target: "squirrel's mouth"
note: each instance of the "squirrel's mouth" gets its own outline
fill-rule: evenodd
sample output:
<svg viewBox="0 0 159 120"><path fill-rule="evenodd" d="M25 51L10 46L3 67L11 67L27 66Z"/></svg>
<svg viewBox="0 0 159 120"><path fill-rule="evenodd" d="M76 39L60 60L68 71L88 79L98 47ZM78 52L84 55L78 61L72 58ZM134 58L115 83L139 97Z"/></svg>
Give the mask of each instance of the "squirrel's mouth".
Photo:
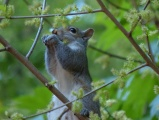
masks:
<svg viewBox="0 0 159 120"><path fill-rule="evenodd" d="M57 29L53 29L52 32L52 34L56 34L57 36Z"/></svg>
<svg viewBox="0 0 159 120"><path fill-rule="evenodd" d="M58 36L60 40L61 41L62 41L64 40L60 37L58 35L57 29L53 29L52 32L52 34L54 34Z"/></svg>

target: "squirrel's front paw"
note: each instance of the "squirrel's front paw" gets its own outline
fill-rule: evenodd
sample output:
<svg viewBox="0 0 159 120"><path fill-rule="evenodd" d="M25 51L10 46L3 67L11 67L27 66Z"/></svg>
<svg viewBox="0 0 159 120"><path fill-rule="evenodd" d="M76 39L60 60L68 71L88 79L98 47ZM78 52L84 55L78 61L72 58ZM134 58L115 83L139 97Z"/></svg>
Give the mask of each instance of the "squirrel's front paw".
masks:
<svg viewBox="0 0 159 120"><path fill-rule="evenodd" d="M80 114L85 117L89 117L89 110L85 108L81 110Z"/></svg>
<svg viewBox="0 0 159 120"><path fill-rule="evenodd" d="M53 35L47 35L42 37L43 43L47 46L53 45L54 44L58 42L58 39L56 35L52 34Z"/></svg>

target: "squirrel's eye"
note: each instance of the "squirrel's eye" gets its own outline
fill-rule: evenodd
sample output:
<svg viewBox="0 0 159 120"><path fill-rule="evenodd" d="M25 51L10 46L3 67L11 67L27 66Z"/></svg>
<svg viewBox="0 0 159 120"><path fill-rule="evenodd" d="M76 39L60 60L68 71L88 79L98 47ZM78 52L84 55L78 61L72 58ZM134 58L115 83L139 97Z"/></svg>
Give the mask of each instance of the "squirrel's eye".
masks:
<svg viewBox="0 0 159 120"><path fill-rule="evenodd" d="M74 28L72 28L68 29L73 33L75 34L76 33L76 29Z"/></svg>

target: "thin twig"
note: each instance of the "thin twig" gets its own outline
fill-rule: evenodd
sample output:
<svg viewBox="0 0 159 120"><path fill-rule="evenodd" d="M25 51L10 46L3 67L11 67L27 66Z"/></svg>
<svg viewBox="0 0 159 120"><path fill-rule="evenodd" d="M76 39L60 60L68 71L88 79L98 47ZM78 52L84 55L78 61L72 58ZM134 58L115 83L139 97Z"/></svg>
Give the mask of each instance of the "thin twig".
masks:
<svg viewBox="0 0 159 120"><path fill-rule="evenodd" d="M79 12L75 13L63 14L64 15L60 14L53 14L41 15L27 16L12 16L9 18L7 19L21 19L34 18L39 18L43 17L43 18L47 17L60 16L64 16L77 15L86 14L90 14L99 12L103 12L102 11L101 9L96 9L98 10L94 10L90 12ZM0 15L0 19L4 19L7 17L1 16Z"/></svg>
<svg viewBox="0 0 159 120"><path fill-rule="evenodd" d="M2 44L6 49L9 53L10 53L16 58L31 71L44 85L53 93L62 101L66 103L67 101L68 103L68 99L60 92L59 91L56 87L53 86L49 86L47 85L48 81L37 69L34 65L33 67L33 63L32 65L30 61L29 61L21 54L10 45L1 35L0 38L0 43L2 43ZM66 107L71 108L71 104Z"/></svg>
<svg viewBox="0 0 159 120"><path fill-rule="evenodd" d="M150 3L150 0L148 0L143 10L147 10L146 9Z"/></svg>
<svg viewBox="0 0 159 120"><path fill-rule="evenodd" d="M137 5L137 1L133 0L131 0L131 2L133 6L134 7L135 7L136 11L138 9Z"/></svg>
<svg viewBox="0 0 159 120"><path fill-rule="evenodd" d="M51 22L45 18L44 17L44 21L45 21L51 26L52 26ZM26 3L25 4L29 6L31 4L26 0L22 0Z"/></svg>
<svg viewBox="0 0 159 120"><path fill-rule="evenodd" d="M138 52L143 58L150 67L158 74L159 74L159 69L149 58L139 46L134 39L131 34L129 34L126 30L117 20L110 12L105 6L101 0L97 0L97 1L101 7L103 11L114 23L121 31L128 39L130 42Z"/></svg>
<svg viewBox="0 0 159 120"><path fill-rule="evenodd" d="M68 104L70 104L80 99L78 98L76 98L76 99L68 102L60 106L47 111L39 113L25 117L23 118L26 119L27 119L35 117L40 115L45 114L52 111L56 110L65 106ZM116 79L111 81L110 82L105 84L100 87L89 92L84 95L83 98L91 94L92 93L97 91L103 88L104 87L105 87L113 83Z"/></svg>
<svg viewBox="0 0 159 120"><path fill-rule="evenodd" d="M10 0L4 0L3 4L7 6L8 6ZM1 17L0 19L0 23L2 21Z"/></svg>
<svg viewBox="0 0 159 120"><path fill-rule="evenodd" d="M44 18L44 20L48 25L52 26L52 24L48 19Z"/></svg>
<svg viewBox="0 0 159 120"><path fill-rule="evenodd" d="M26 5L30 5L30 3L26 0L22 0L24 1Z"/></svg>
<svg viewBox="0 0 159 120"><path fill-rule="evenodd" d="M2 48L1 50L0 48L0 52L6 51L6 48Z"/></svg>
<svg viewBox="0 0 159 120"><path fill-rule="evenodd" d="M145 63L141 65L128 72L127 74L133 73L135 71L147 66L147 63Z"/></svg>
<svg viewBox="0 0 159 120"><path fill-rule="evenodd" d="M107 112L109 116L108 118L113 118L111 119L116 120L111 113L107 108L107 106L105 109Z"/></svg>
<svg viewBox="0 0 159 120"><path fill-rule="evenodd" d="M121 7L113 3L112 1L108 0L106 1L110 3L108 4L110 4L116 8L124 11L128 11L128 9Z"/></svg>
<svg viewBox="0 0 159 120"><path fill-rule="evenodd" d="M51 112L61 108L70 104L71 104L76 101L80 99L78 97L77 99L70 101L58 107L54 108L50 110L44 111L45 112L38 113L25 117L23 117L24 120L32 118L37 116ZM79 114L74 114L77 116ZM84 95L84 97L85 97L85 96Z"/></svg>
<svg viewBox="0 0 159 120"><path fill-rule="evenodd" d="M28 62L28 59L21 54L15 49L1 36L0 37L0 42L6 49L9 53L10 53L17 59L25 66L30 70L31 73L32 71L33 75L34 75L50 90L58 99L64 103L68 103L69 101L57 88L51 85L48 85L48 81L37 69L29 60ZM70 102L69 104L65 105L71 110L71 109L72 106ZM78 114L76 116L81 119L84 119L84 117Z"/></svg>
<svg viewBox="0 0 159 120"><path fill-rule="evenodd" d="M117 78L113 80L100 86L100 87L93 90L85 94L83 97L85 97L91 94L92 93L93 93L109 85L113 83ZM126 75L130 75L129 74L134 72L148 65L146 64L142 64L144 65L141 65L128 72Z"/></svg>
<svg viewBox="0 0 159 120"><path fill-rule="evenodd" d="M72 101L71 101L64 104L58 107L54 108L50 110L49 110L39 113L34 114L23 118L24 120L32 118L40 115L48 113L61 108L67 105L68 104L70 104L76 100Z"/></svg>
<svg viewBox="0 0 159 120"><path fill-rule="evenodd" d="M70 104L78 100L79 100L79 98L75 98L77 99L68 102L58 107L54 108L50 110L35 114L25 117L23 118L26 119L27 119L35 117L40 115L45 114L47 113L58 109L68 105L69 104ZM101 89L115 82L117 78L109 82L104 84L97 88L85 94L82 98L83 98ZM137 67L127 73L126 75L130 75L129 74L134 72L146 66L147 66L147 64L143 64L143 65Z"/></svg>
<svg viewBox="0 0 159 120"><path fill-rule="evenodd" d="M43 27L43 18L40 18L40 25L37 33L33 43L29 51L26 56L26 57L28 60L31 55L36 45L41 32ZM43 1L42 10L46 9L45 8L46 2L46 0Z"/></svg>
<svg viewBox="0 0 159 120"><path fill-rule="evenodd" d="M90 48L104 54L108 55L108 56L120 59L128 61L127 60L127 58L125 57L120 56L110 53L106 51L104 51L91 45L89 45L89 49ZM134 62L143 63L145 62L138 60L133 60Z"/></svg>
<svg viewBox="0 0 159 120"><path fill-rule="evenodd" d="M148 35L146 35L146 41L148 48L148 54L151 59L154 64L155 62L152 51L151 46L150 44Z"/></svg>
<svg viewBox="0 0 159 120"><path fill-rule="evenodd" d="M131 35L134 30L138 24L142 17L140 15L138 19L136 22L133 27L130 31L129 34ZM147 10L146 9L150 3L150 0L148 0L143 10Z"/></svg>
<svg viewBox="0 0 159 120"><path fill-rule="evenodd" d="M57 120L61 120L61 119L65 113L69 111L69 109L67 107L61 114L58 118Z"/></svg>
<svg viewBox="0 0 159 120"><path fill-rule="evenodd" d="M141 19L141 16L138 16L138 20L137 20L135 24L134 22L134 24L130 31L129 30L129 35L132 35L132 33L138 24Z"/></svg>
<svg viewBox="0 0 159 120"><path fill-rule="evenodd" d="M4 3L6 5L8 5L10 0L5 0Z"/></svg>

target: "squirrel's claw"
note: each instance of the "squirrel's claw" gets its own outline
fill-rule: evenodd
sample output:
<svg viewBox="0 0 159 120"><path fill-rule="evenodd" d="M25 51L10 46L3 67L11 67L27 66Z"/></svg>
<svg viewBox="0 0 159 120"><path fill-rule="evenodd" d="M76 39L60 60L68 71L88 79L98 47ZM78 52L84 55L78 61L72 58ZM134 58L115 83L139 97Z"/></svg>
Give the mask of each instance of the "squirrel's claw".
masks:
<svg viewBox="0 0 159 120"><path fill-rule="evenodd" d="M52 35L47 35L42 37L43 42L46 46L50 46L58 42L58 37L54 34L50 34Z"/></svg>
<svg viewBox="0 0 159 120"><path fill-rule="evenodd" d="M89 110L85 108L81 110L83 111L80 112L81 115L85 117L89 117Z"/></svg>
<svg viewBox="0 0 159 120"><path fill-rule="evenodd" d="M47 37L50 35L46 35L41 38L44 44L46 45Z"/></svg>

